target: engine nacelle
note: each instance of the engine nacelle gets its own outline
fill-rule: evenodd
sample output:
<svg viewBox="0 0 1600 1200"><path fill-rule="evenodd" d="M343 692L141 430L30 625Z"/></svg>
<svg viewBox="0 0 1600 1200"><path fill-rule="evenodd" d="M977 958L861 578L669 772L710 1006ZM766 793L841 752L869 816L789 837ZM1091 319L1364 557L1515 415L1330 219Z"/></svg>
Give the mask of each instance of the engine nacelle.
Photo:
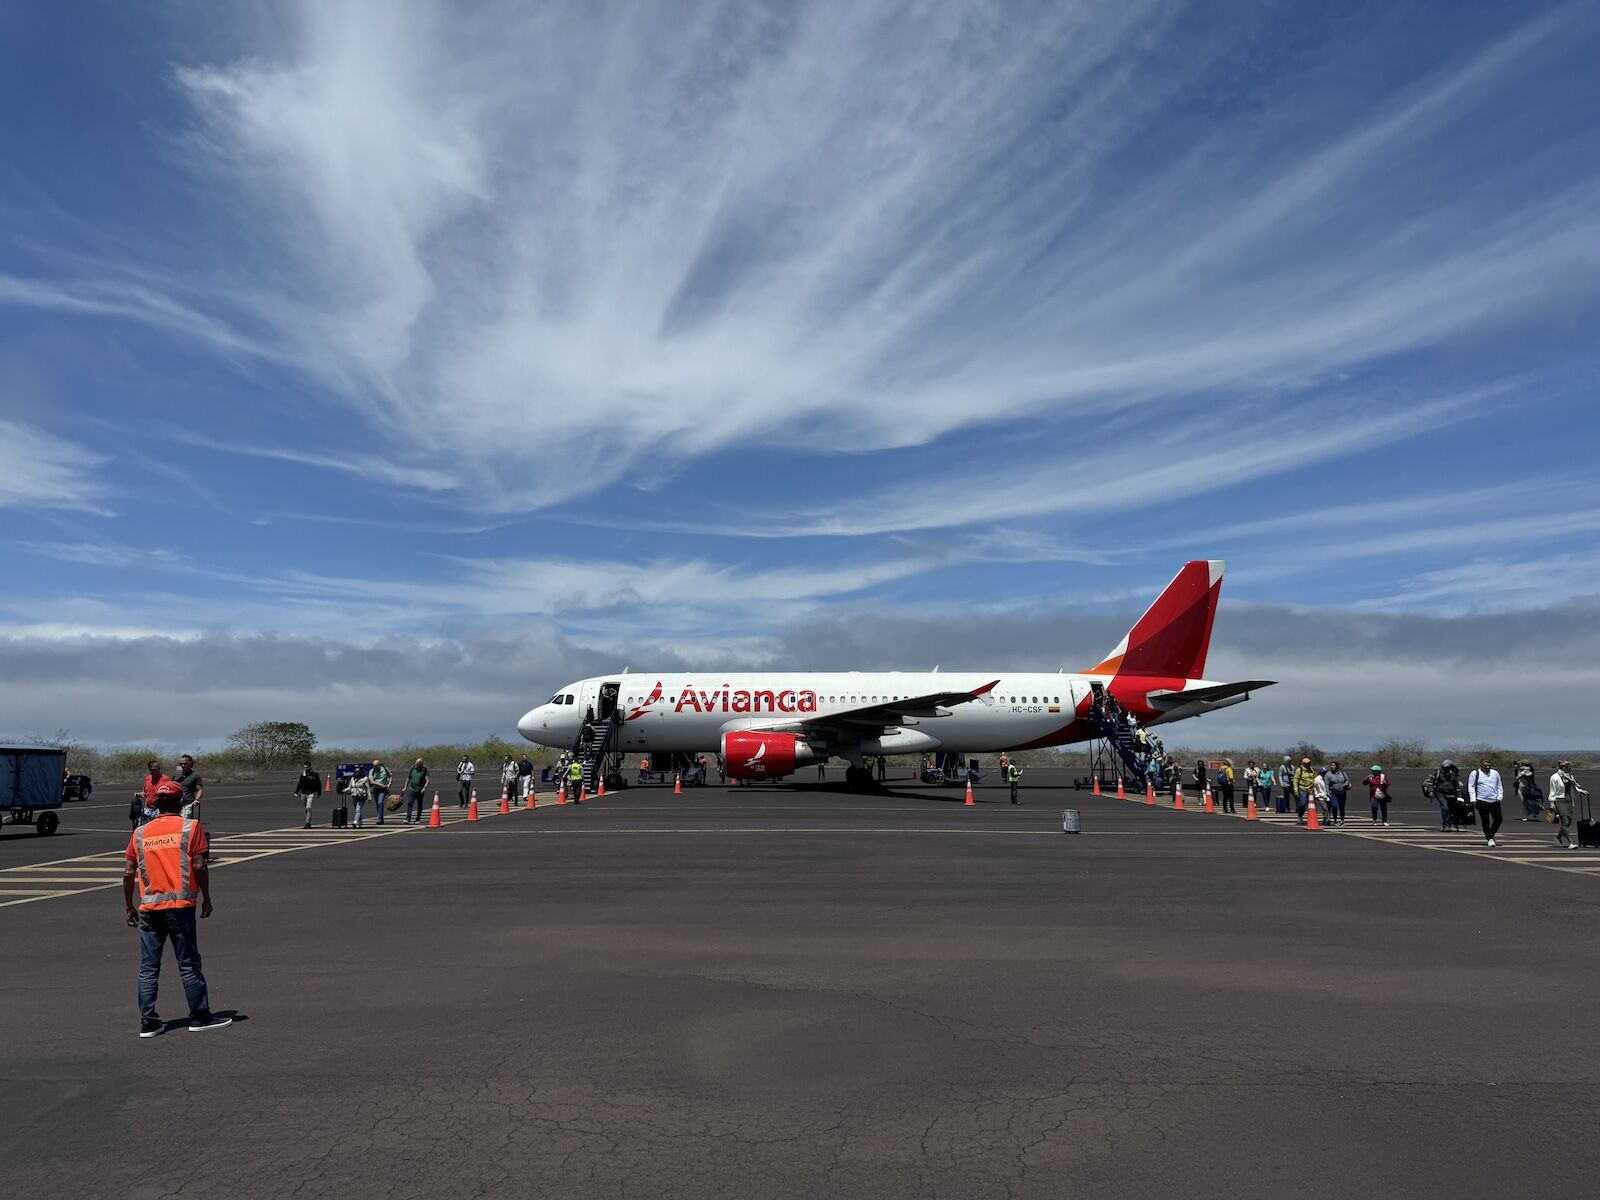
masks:
<svg viewBox="0 0 1600 1200"><path fill-rule="evenodd" d="M735 779L774 779L788 775L800 766L816 762L821 756L806 742L794 734L770 732L748 732L736 731L723 734L721 746L722 757L728 776Z"/></svg>

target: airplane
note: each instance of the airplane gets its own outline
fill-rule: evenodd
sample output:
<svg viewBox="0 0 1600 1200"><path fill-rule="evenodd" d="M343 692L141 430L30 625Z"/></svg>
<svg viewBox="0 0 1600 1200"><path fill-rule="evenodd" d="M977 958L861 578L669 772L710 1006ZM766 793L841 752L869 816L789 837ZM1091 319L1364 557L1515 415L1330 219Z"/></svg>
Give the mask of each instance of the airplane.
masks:
<svg viewBox="0 0 1600 1200"><path fill-rule="evenodd" d="M1081 673L907 672L626 673L587 678L568 685L517 721L518 732L531 743L573 749L591 712L607 754L632 753L660 756L717 749L730 779L772 781L836 757L850 763L844 780L852 786L871 786L865 758L882 755L1013 751L1070 744L1104 737L1102 698L1108 695L1147 728L1195 717L1243 702L1273 681L1218 682L1203 678L1224 569L1222 560L1190 560L1108 656Z"/></svg>

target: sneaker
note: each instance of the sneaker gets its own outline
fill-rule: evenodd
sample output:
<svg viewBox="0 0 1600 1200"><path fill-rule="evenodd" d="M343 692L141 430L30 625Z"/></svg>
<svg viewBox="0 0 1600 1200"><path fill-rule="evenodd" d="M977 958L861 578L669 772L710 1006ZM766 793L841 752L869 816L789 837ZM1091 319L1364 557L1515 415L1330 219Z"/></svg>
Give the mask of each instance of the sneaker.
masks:
<svg viewBox="0 0 1600 1200"><path fill-rule="evenodd" d="M1492 837L1487 840L1487 846L1492 847L1496 847L1496 842Z"/></svg>
<svg viewBox="0 0 1600 1200"><path fill-rule="evenodd" d="M139 1038L151 1038L162 1035L165 1031L165 1023L158 1017L146 1019L141 1018L139 1033Z"/></svg>
<svg viewBox="0 0 1600 1200"><path fill-rule="evenodd" d="M222 1028L232 1024L233 1018L215 1016L208 1011L191 1015L188 1024L189 1032L200 1032Z"/></svg>
<svg viewBox="0 0 1600 1200"><path fill-rule="evenodd" d="M1387 821L1383 821L1382 824L1383 827L1389 827L1390 823Z"/></svg>

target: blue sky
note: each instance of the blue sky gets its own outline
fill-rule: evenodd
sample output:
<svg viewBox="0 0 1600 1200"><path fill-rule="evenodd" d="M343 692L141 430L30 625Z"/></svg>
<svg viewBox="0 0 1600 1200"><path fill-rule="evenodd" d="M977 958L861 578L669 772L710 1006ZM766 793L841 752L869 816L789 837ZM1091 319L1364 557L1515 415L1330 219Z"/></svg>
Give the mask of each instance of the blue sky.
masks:
<svg viewBox="0 0 1600 1200"><path fill-rule="evenodd" d="M1230 560L1212 671L1283 679L1271 697L1208 722L1197 738L1369 742L1388 735L1587 746L1600 604L1600 408L1600 20L1591 6L1187 4L441 4L385 3L8 6L0 16L0 363L0 537L10 568L0 600L0 731L206 746L246 719L310 717L327 738L398 740L510 731L521 703L578 674L629 666L1078 666L1093 662L1187 557Z"/></svg>

